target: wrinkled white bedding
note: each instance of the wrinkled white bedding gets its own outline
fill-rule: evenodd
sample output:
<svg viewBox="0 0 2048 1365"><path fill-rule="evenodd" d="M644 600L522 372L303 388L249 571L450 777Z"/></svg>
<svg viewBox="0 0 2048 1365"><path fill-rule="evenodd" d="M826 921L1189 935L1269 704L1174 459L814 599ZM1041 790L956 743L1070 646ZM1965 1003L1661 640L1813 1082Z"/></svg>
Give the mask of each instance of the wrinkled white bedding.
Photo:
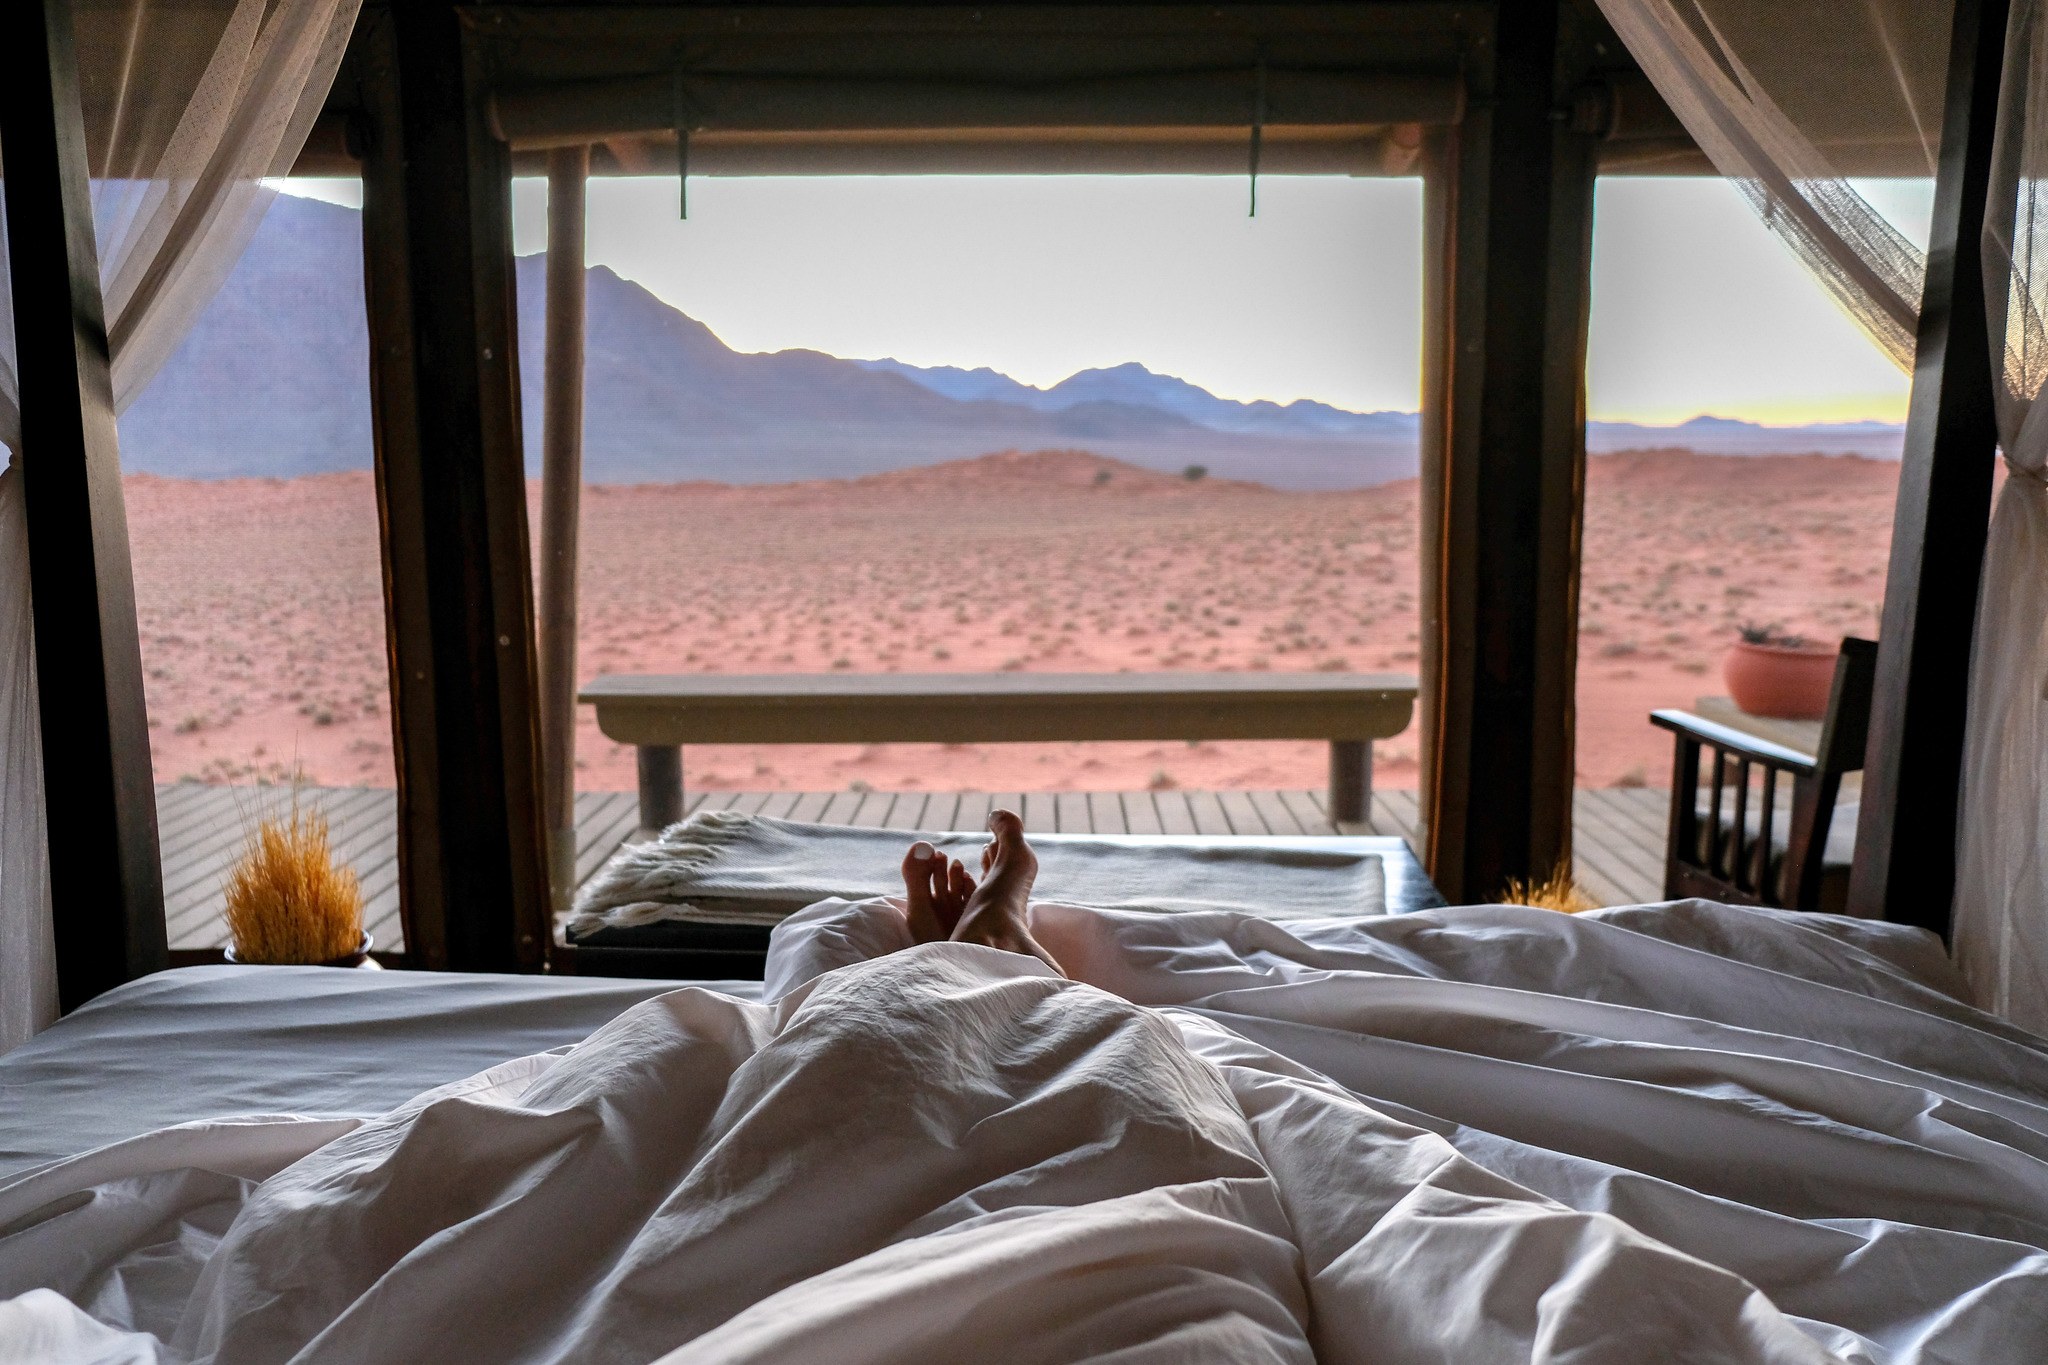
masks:
<svg viewBox="0 0 2048 1365"><path fill-rule="evenodd" d="M762 1006L692 987L636 1005L575 1047L501 1064L372 1120L256 1118L171 1128L43 1168L0 1188L0 1360L1184 1361L2040 1361L2048 1332L2048 1054L2043 1042L1963 1006L1932 940L1883 925L1687 903L1571 917L1505 906L1283 925L1226 914L1145 915L1038 906L1033 930L1082 982L1053 979L1033 960L960 944L912 948L887 904L826 902L779 928Z"/></svg>

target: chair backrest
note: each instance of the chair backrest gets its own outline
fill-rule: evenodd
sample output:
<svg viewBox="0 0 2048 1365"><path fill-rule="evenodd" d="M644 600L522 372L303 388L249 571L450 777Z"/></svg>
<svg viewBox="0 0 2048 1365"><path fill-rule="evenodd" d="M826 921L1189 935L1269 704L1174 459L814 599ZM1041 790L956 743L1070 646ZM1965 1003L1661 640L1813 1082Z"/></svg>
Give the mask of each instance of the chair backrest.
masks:
<svg viewBox="0 0 2048 1365"><path fill-rule="evenodd" d="M1863 767L1874 686L1878 644L1874 641L1853 637L1844 637L1838 654L1829 703L1815 758L1822 775L1832 772L1837 776Z"/></svg>
<svg viewBox="0 0 2048 1365"><path fill-rule="evenodd" d="M1817 751L1815 774L1796 784L1783 876L1785 900L1794 906L1808 909L1818 904L1824 872L1826 847L1843 774L1863 768L1876 671L1877 643L1863 638L1844 637L1838 654L1829 703Z"/></svg>

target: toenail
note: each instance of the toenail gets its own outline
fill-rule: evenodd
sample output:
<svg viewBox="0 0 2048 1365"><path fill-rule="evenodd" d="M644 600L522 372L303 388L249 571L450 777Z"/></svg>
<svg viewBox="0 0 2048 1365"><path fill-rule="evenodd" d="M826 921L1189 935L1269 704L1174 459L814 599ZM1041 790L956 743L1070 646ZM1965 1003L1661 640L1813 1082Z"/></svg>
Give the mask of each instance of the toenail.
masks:
<svg viewBox="0 0 2048 1365"><path fill-rule="evenodd" d="M915 861L924 862L934 857L936 851L932 845L924 841L918 841L912 845L909 851L910 858Z"/></svg>

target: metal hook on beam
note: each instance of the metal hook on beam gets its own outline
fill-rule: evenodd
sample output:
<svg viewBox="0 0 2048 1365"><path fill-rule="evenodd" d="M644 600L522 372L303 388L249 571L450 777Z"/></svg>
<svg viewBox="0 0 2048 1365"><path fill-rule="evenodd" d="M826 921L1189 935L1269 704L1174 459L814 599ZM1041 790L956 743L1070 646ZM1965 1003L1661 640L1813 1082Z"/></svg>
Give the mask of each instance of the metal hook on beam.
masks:
<svg viewBox="0 0 2048 1365"><path fill-rule="evenodd" d="M1249 149L1249 217L1256 217L1258 177L1262 147L1263 131L1267 113L1267 63L1262 55L1255 68L1255 85Z"/></svg>
<svg viewBox="0 0 2048 1365"><path fill-rule="evenodd" d="M685 102L683 70L679 65L674 72L672 90L672 120L676 138L678 169L679 218L688 220L688 188L690 131Z"/></svg>

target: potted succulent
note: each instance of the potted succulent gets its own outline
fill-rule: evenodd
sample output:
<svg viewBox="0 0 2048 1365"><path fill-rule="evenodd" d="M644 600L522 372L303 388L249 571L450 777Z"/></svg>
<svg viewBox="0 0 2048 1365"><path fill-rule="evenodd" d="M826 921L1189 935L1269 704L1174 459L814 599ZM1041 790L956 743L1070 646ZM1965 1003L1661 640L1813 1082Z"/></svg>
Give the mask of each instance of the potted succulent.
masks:
<svg viewBox="0 0 2048 1365"><path fill-rule="evenodd" d="M1742 710L1756 716L1809 720L1824 718L1828 705L1838 649L1782 632L1776 625L1744 625L1724 659L1723 675L1731 697Z"/></svg>
<svg viewBox="0 0 2048 1365"><path fill-rule="evenodd" d="M301 811L296 785L287 815L261 817L250 830L243 853L230 870L225 885L226 918L234 944L226 951L229 962L247 964L294 964L375 968L378 964L370 956L371 938L362 925L363 899L356 874L332 856L327 819L317 811Z"/></svg>

